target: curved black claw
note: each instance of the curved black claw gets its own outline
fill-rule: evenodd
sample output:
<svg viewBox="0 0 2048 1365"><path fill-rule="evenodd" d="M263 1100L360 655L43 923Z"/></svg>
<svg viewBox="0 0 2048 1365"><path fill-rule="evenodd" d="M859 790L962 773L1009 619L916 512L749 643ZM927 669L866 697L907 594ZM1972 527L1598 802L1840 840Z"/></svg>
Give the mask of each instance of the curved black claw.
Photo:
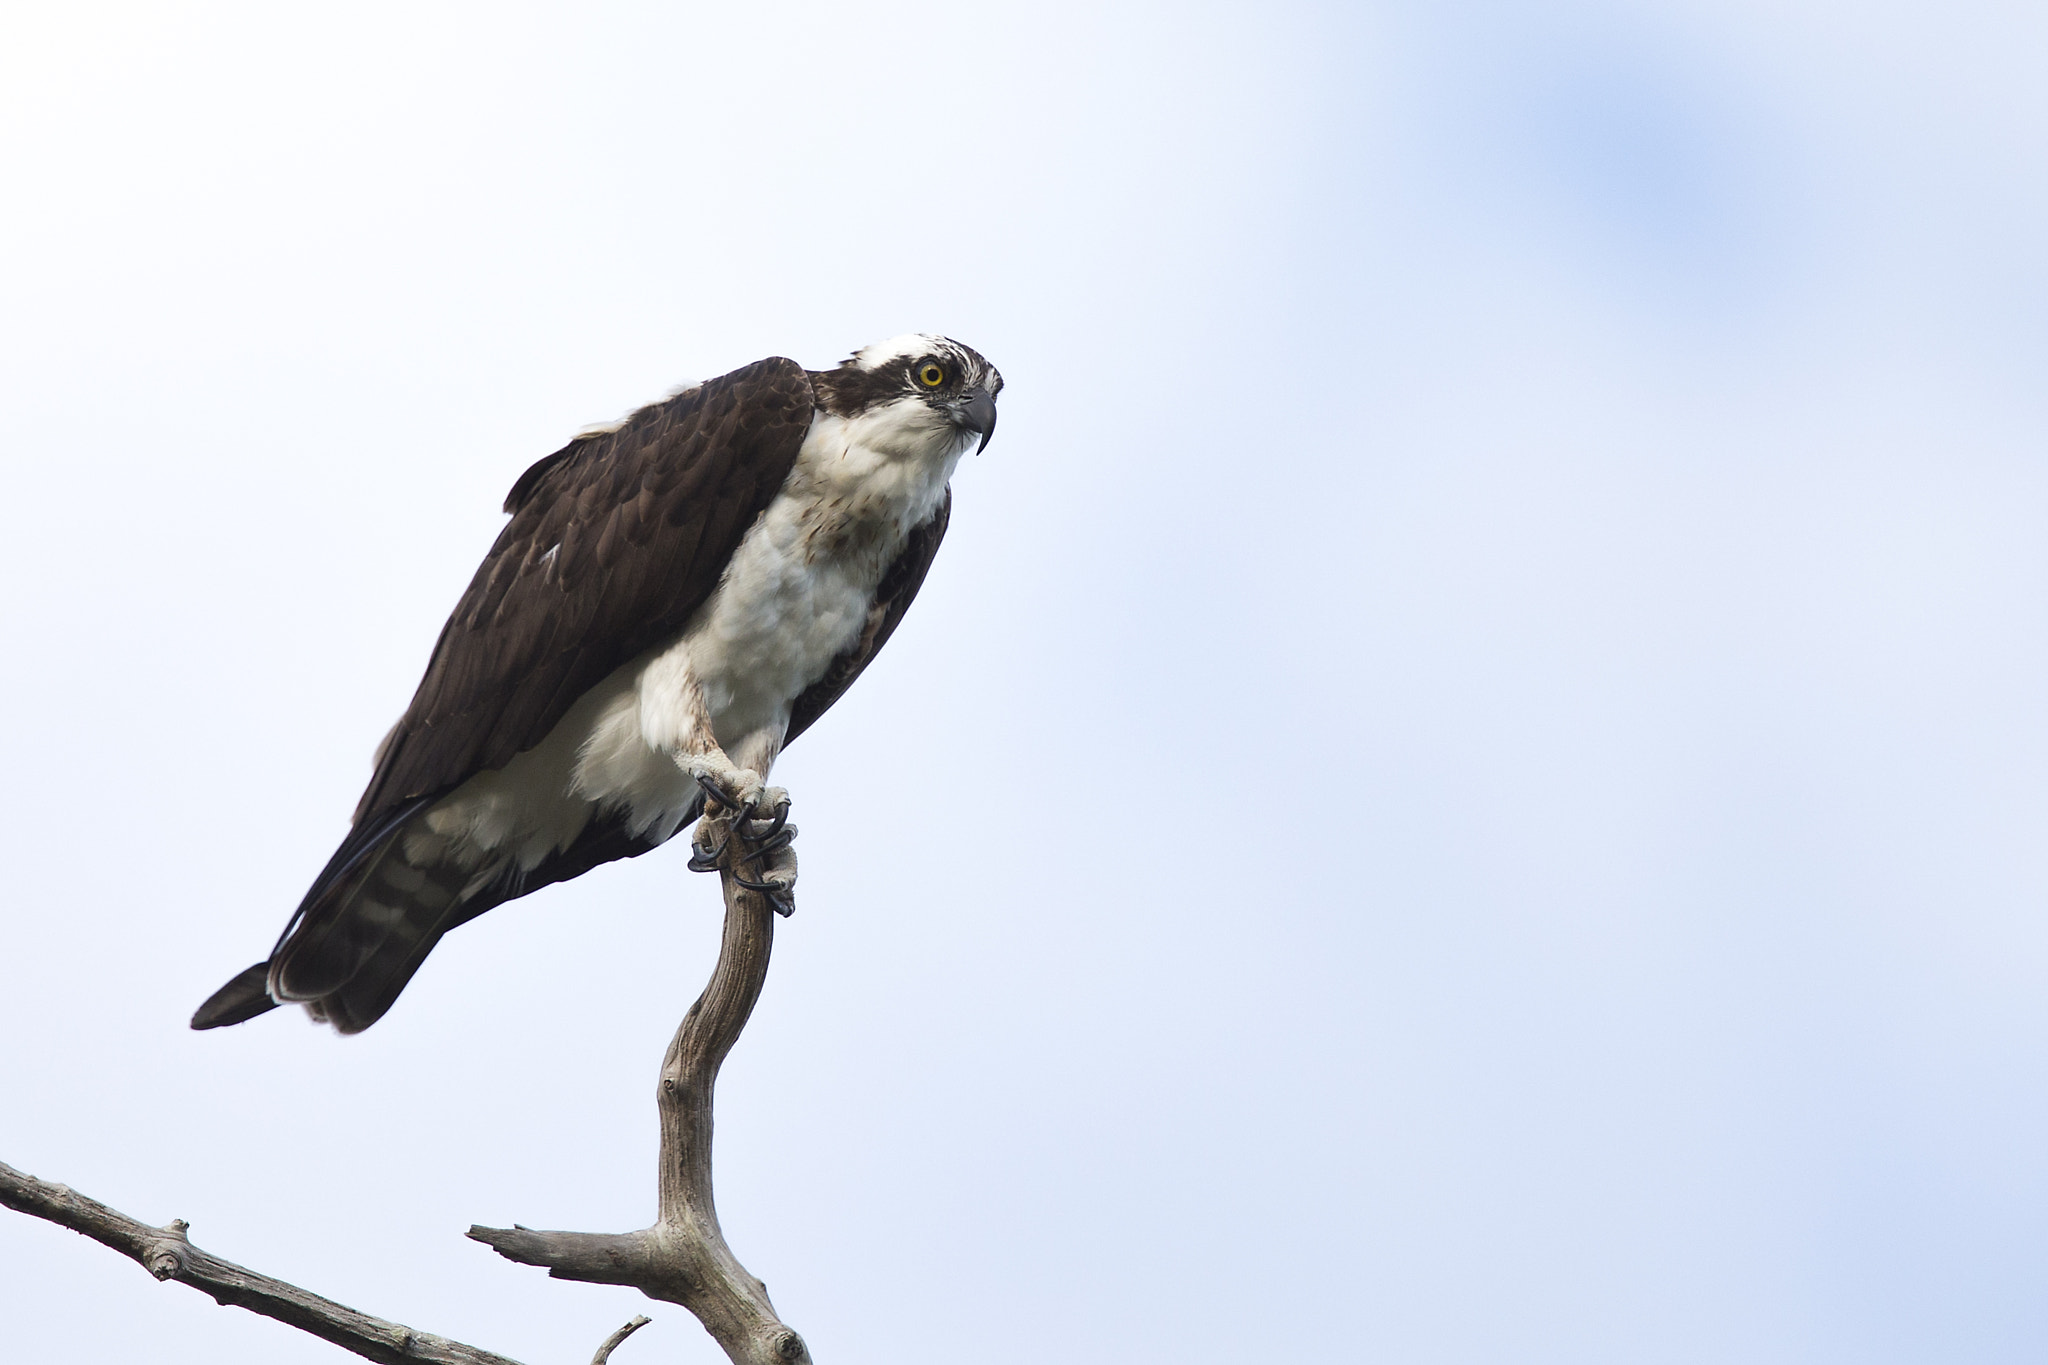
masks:
<svg viewBox="0 0 2048 1365"><path fill-rule="evenodd" d="M710 777L699 775L695 779L702 790L722 809L731 811L740 810L740 803L736 796L726 791L723 787Z"/></svg>
<svg viewBox="0 0 2048 1365"><path fill-rule="evenodd" d="M788 880L766 880L770 856L789 848L798 832L795 826L786 824L789 804L785 797L774 809L773 816L758 835L747 828L740 844L734 849L728 866L733 880L742 887L762 895L778 915L786 918L794 914L793 887L793 865ZM756 880L746 875L745 868L750 864L760 867L764 874L764 880ZM734 830L741 830L747 822L735 821Z"/></svg>
<svg viewBox="0 0 2048 1365"><path fill-rule="evenodd" d="M693 841L691 845L692 853L687 865L693 872L711 872L719 869L725 853L732 840L732 827L728 824L725 828L725 837L718 842L716 846L707 849L698 845Z"/></svg>
<svg viewBox="0 0 2048 1365"><path fill-rule="evenodd" d="M749 839L760 841L772 840L785 828L791 802L786 797L773 808L772 821L765 830L755 831L750 829L747 833Z"/></svg>
<svg viewBox="0 0 2048 1365"><path fill-rule="evenodd" d="M719 870L726 852L734 841L735 825L726 825L725 836L715 847L705 848L692 844L692 853L687 865L691 871L710 872ZM799 831L796 827L778 820L770 826L770 832L757 841L742 840L755 843L752 850L743 854L746 859L755 859L781 850L790 846Z"/></svg>
<svg viewBox="0 0 2048 1365"><path fill-rule="evenodd" d="M792 916L795 908L790 892L792 888L787 883L751 880L735 868L732 872L733 880L741 886L762 894L776 913L785 918Z"/></svg>
<svg viewBox="0 0 2048 1365"><path fill-rule="evenodd" d="M782 826L778 832L754 842L752 849L746 856L751 859L761 857L788 847L791 845L798 832L796 826Z"/></svg>

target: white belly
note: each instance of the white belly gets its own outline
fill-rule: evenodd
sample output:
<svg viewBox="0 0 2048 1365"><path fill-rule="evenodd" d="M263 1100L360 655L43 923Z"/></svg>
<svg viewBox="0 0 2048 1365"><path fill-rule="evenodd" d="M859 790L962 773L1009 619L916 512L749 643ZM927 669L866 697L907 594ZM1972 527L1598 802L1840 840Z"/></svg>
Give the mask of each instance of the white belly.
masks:
<svg viewBox="0 0 2048 1365"><path fill-rule="evenodd" d="M773 729L778 746L794 702L861 633L882 572L901 549L906 528L892 527L878 554L835 555L814 553L816 509L787 496L778 499L747 536L718 590L675 648L655 661L641 681L642 736L652 748L673 749L683 737L681 670L694 680L720 746L733 754L758 732Z"/></svg>
<svg viewBox="0 0 2048 1365"><path fill-rule="evenodd" d="M966 441L950 438L930 450L905 450L897 439L869 439L861 424L819 414L782 492L747 532L718 586L675 641L621 668L578 701L542 743L497 771L480 774L434 808L425 822L440 850L474 867L509 857L529 869L573 841L599 809L624 809L634 832L662 841L674 833L699 791L674 758L689 743L700 702L719 746L737 763L766 775L786 733L793 703L859 636L884 571L900 552L910 529L934 514Z"/></svg>

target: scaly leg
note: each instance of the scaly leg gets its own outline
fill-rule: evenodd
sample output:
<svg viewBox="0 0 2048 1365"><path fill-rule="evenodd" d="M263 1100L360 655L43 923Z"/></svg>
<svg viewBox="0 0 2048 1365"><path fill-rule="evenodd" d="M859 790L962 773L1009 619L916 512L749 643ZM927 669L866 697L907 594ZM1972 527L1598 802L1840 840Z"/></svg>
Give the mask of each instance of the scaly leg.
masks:
<svg viewBox="0 0 2048 1365"><path fill-rule="evenodd" d="M714 731L703 696L694 679L686 676L675 681L683 711L671 755L719 807L748 814L761 807L787 803L787 792L765 786L764 778L780 748L780 735L759 732L746 736L736 747L741 761L735 762L721 746Z"/></svg>
<svg viewBox="0 0 2048 1365"><path fill-rule="evenodd" d="M766 786L763 779L779 753L780 729L755 731L734 745L738 762L719 745L699 690L693 683L686 689L686 719L674 759L704 789L710 804L693 837L689 866L696 871L714 871L732 859L731 872L738 883L765 895L775 910L786 917L794 911L795 857L790 845L798 831L786 823L791 798L783 788ZM763 880L750 879L743 869L749 863L759 868ZM767 818L755 818L761 810L769 812Z"/></svg>

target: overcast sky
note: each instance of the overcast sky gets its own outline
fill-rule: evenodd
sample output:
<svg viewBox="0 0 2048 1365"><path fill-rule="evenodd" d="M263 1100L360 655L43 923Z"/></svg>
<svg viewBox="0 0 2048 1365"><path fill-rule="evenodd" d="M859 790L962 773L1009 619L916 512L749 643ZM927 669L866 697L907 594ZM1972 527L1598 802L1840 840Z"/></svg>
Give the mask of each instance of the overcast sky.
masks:
<svg viewBox="0 0 2048 1365"><path fill-rule="evenodd" d="M777 766L802 828L800 907L719 1092L718 1200L729 1238L821 1362L2039 1362L2048 1343L2048 10L2020 3L807 6L13 5L0 27L0 444L13 588L2 596L0 1158L360 1309L544 1365L578 1361L636 1311L655 1317L618 1364L721 1358L683 1310L505 1263L460 1235L471 1222L625 1231L652 1217L655 1068L716 950L717 890L672 848L510 904L451 937L374 1031L342 1040L287 1011L223 1033L185 1030L193 1006L265 950L332 847L518 472L582 427L771 353L821 368L878 337L939 330L981 349L1006 375L999 435L957 474L954 526L914 612L861 684ZM334 1363L335 1348L171 1285L67 1231L0 1215L0 1355L23 1360Z"/></svg>

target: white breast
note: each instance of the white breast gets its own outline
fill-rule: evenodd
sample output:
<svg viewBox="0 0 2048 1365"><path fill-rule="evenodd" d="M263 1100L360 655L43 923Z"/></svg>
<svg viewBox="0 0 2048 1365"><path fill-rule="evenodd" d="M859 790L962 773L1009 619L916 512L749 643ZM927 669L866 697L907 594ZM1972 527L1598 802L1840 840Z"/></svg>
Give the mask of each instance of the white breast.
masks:
<svg viewBox="0 0 2048 1365"><path fill-rule="evenodd" d="M736 762L767 774L786 731L793 703L859 635L884 571L901 551L909 531L935 513L957 461L972 442L913 399L846 420L818 413L783 489L747 533L714 592L675 641L619 669L578 701L542 743L499 770L478 775L436 806L409 839L418 862L451 855L486 878L508 858L529 870L576 838L599 808L626 808L633 831L662 842L675 832L698 790L673 757L693 727L693 694L702 696L718 745Z"/></svg>
<svg viewBox="0 0 2048 1365"><path fill-rule="evenodd" d="M657 825L695 797L694 785L679 777L672 755L689 737L692 687L703 698L718 744L738 763L766 773L781 743L794 701L859 637L883 574L902 549L909 531L935 513L957 461L974 439L935 423L922 403L893 405L851 420L818 413L784 488L745 536L716 590L673 644L638 666L634 679L607 704L582 746L573 786L584 799L632 804L636 824Z"/></svg>

